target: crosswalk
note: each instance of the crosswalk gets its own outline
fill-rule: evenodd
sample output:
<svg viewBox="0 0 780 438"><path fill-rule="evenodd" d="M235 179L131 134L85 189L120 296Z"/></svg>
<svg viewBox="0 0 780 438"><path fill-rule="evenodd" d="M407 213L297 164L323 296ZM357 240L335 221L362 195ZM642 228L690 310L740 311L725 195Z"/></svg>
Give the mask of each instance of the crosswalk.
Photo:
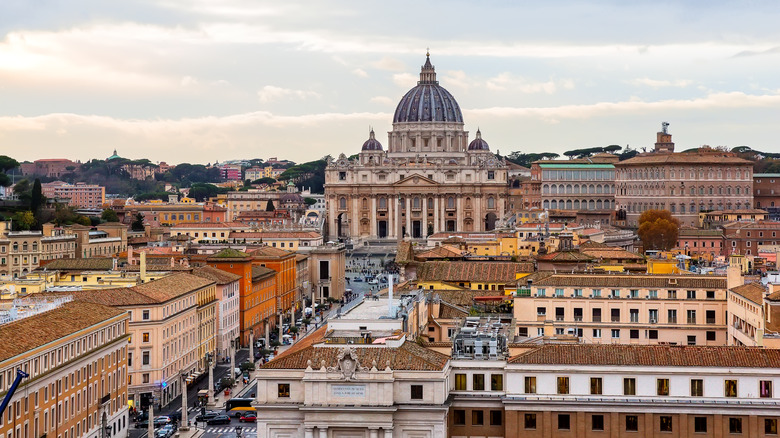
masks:
<svg viewBox="0 0 780 438"><path fill-rule="evenodd" d="M209 426L205 429L207 433L235 433L235 426ZM242 433L246 434L247 433L252 433L252 434L257 432L256 426L242 426Z"/></svg>
<svg viewBox="0 0 780 438"><path fill-rule="evenodd" d="M188 407L187 411L190 413L199 413L201 408L192 407ZM182 410L180 406L179 408L178 408L174 411L178 413Z"/></svg>

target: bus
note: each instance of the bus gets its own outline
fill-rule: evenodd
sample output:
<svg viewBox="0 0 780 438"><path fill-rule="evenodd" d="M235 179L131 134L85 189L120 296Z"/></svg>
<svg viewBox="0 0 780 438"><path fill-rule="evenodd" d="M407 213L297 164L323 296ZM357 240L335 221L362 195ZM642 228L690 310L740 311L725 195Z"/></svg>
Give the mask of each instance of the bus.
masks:
<svg viewBox="0 0 780 438"><path fill-rule="evenodd" d="M235 417L239 417L247 412L256 412L256 408L251 405L255 398L231 398L226 402L225 406L225 410L227 415L231 415Z"/></svg>

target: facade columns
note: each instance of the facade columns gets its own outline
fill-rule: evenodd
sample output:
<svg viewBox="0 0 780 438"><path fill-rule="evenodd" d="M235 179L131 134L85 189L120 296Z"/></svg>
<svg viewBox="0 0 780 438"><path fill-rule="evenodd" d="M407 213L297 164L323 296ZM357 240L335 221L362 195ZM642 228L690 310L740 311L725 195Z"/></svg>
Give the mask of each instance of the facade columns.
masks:
<svg viewBox="0 0 780 438"><path fill-rule="evenodd" d="M371 205L371 209L369 213L370 217L370 238L378 238L377 223L377 203L376 197L372 195L370 199Z"/></svg>
<svg viewBox="0 0 780 438"><path fill-rule="evenodd" d="M440 232L440 200L438 194L434 196L434 233L436 233Z"/></svg>
<svg viewBox="0 0 780 438"><path fill-rule="evenodd" d="M464 230L463 223L464 214L463 213L463 199L459 194L456 198L456 209L457 207L456 216L456 225L455 230L460 232Z"/></svg>
<svg viewBox="0 0 780 438"><path fill-rule="evenodd" d="M318 427L318 432L319 438L327 438L327 427Z"/></svg>
<svg viewBox="0 0 780 438"><path fill-rule="evenodd" d="M369 429L369 438L378 438L378 429Z"/></svg>
<svg viewBox="0 0 780 438"><path fill-rule="evenodd" d="M497 194L497 200L499 208L499 215L498 220L502 226L504 224L505 208L506 198ZM496 226L500 225L497 222Z"/></svg>
<svg viewBox="0 0 780 438"><path fill-rule="evenodd" d="M421 232L421 236L426 239L428 235L428 212L427 205L428 197L424 195L421 199L422 203L422 211Z"/></svg>
<svg viewBox="0 0 780 438"><path fill-rule="evenodd" d="M394 195L392 198L387 201L392 205L393 216L392 227L391 232L393 237L400 240L404 238L400 233L400 203Z"/></svg>
<svg viewBox="0 0 780 438"><path fill-rule="evenodd" d="M472 215L473 231L485 231L484 222L483 224L485 212L481 194L475 194L473 201L472 211Z"/></svg>
<svg viewBox="0 0 780 438"><path fill-rule="evenodd" d="M335 198L327 201L328 205L328 232L330 239L336 241L338 237L337 217L336 205L339 199Z"/></svg>
<svg viewBox="0 0 780 438"><path fill-rule="evenodd" d="M351 207L350 211L351 215L350 226L350 234L352 238L359 238L360 236L359 208L359 199L356 195L351 195Z"/></svg>
<svg viewBox="0 0 780 438"><path fill-rule="evenodd" d="M411 196L407 196L405 200L406 204L406 208L405 212L406 214L405 223L406 231L405 229L405 234L410 236L410 238L412 234L411 231Z"/></svg>
<svg viewBox="0 0 780 438"><path fill-rule="evenodd" d="M314 432L313 427L306 427L305 429L305 433L304 438L314 438ZM259 394L259 391L258 392Z"/></svg>
<svg viewBox="0 0 780 438"><path fill-rule="evenodd" d="M393 436L393 429L391 428L385 428L383 429L384 433L384 438L392 438Z"/></svg>

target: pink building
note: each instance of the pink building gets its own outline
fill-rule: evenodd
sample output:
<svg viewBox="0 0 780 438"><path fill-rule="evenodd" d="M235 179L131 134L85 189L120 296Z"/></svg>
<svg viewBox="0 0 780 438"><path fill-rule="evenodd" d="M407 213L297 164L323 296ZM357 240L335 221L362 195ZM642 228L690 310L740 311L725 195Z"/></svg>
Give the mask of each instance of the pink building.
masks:
<svg viewBox="0 0 780 438"><path fill-rule="evenodd" d="M97 185L89 185L85 183L78 183L74 185L59 181L42 184L42 192L45 197L53 199L67 200L68 205L80 208L101 208L105 201L105 187Z"/></svg>

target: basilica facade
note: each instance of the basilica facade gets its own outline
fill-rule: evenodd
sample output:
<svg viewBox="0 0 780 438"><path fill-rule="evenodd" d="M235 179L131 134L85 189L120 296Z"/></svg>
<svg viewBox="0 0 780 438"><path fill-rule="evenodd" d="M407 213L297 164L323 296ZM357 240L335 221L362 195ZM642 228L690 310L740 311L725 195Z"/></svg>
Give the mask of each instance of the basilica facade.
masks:
<svg viewBox="0 0 780 438"><path fill-rule="evenodd" d="M392 129L388 134L387 150L376 138L373 129L356 158L350 159L343 153L328 163L325 173L325 189L329 239L422 239L431 234L444 231L490 231L503 221L506 212L508 168L506 162L493 154L478 130L474 139L470 142L459 105L451 94L438 83L434 67L428 54L418 84L404 95L395 110Z"/></svg>

